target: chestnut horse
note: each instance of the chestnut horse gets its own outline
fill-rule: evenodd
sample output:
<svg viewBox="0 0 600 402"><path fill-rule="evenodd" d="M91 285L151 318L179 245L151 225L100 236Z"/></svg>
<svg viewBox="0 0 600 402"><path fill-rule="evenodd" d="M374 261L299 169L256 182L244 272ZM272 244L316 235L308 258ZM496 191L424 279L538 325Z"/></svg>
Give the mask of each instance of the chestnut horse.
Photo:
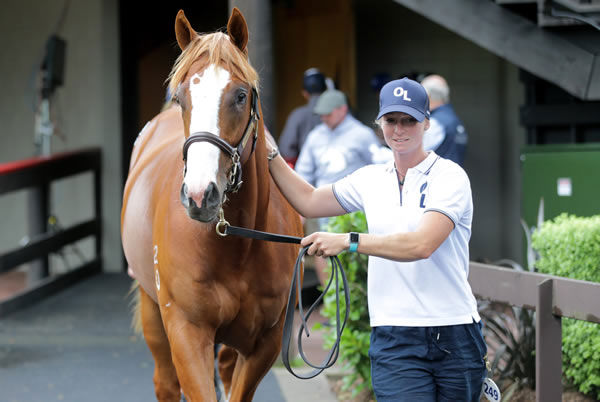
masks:
<svg viewBox="0 0 600 402"><path fill-rule="evenodd" d="M227 26L228 34L220 32L202 35L194 31L182 11L177 14L175 25L176 39L182 51L170 75L170 86L175 104L149 122L139 135L133 151L123 199L122 216L122 242L127 261L139 284L141 317L144 336L155 360L154 381L158 401L180 401L181 391L189 401L215 401L214 374L214 344L223 344L218 356L219 373L230 401L250 401L259 383L275 361L280 350L286 302L298 245L283 245L238 237L221 237L215 232L216 220L221 210L231 224L258 230L299 236L302 232L299 217L283 197L269 174L265 134L258 95L258 75L249 63L247 51L248 33L246 22L240 11L234 8Z"/></svg>

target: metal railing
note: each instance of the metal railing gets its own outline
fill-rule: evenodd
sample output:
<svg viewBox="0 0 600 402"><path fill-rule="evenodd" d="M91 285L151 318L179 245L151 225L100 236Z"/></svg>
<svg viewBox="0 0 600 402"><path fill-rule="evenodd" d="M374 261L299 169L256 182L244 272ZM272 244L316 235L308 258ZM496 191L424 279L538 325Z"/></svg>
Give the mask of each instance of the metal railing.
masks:
<svg viewBox="0 0 600 402"><path fill-rule="evenodd" d="M536 401L560 402L562 398L562 337L561 318L568 317L600 324L600 283L588 282L538 273L518 271L497 266L470 262L469 282L473 292L478 298L524 308L536 310Z"/></svg>
<svg viewBox="0 0 600 402"><path fill-rule="evenodd" d="M98 147L79 151L56 154L49 157L38 157L10 163L0 164L0 196L23 189L29 189L28 212L30 240L25 246L10 250L0 255L0 273L11 271L25 263L30 263L37 279L23 290L0 303L0 317L29 305L75 282L102 270L101 178L101 151ZM50 185L53 181L89 171L93 174L94 205L93 210L94 215L92 219L79 223L55 233L48 232L49 205L48 205ZM93 259L61 275L49 277L48 262L48 255L59 250L65 246L91 236L95 237L95 255Z"/></svg>

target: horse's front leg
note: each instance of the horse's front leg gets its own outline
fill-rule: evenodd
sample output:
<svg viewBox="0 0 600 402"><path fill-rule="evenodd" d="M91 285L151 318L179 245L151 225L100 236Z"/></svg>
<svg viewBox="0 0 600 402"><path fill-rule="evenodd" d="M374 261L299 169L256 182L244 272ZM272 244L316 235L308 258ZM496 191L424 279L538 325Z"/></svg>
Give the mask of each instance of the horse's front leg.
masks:
<svg viewBox="0 0 600 402"><path fill-rule="evenodd" d="M161 309L164 323L171 348L172 357L183 392L188 402L216 402L217 398L214 383L214 328L200 327L190 322L176 304L172 303L170 307Z"/></svg>
<svg viewBox="0 0 600 402"><path fill-rule="evenodd" d="M234 402L251 401L260 382L267 373L277 358L281 348L281 342L283 322L283 314L281 315L279 323L267 331L258 339L256 347L252 353L248 356L238 355L233 377L231 393L229 401Z"/></svg>
<svg viewBox="0 0 600 402"><path fill-rule="evenodd" d="M181 393L176 371L172 361L170 348L161 317L158 305L148 296L141 286L139 286L142 326L145 340L153 356L155 363L154 376L155 392L158 402L179 402Z"/></svg>

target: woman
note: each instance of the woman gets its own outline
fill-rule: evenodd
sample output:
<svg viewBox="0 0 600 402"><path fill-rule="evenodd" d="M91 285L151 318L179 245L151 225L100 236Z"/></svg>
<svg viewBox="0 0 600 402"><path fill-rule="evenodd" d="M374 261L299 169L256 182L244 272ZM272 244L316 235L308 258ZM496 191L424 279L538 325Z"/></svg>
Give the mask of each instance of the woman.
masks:
<svg viewBox="0 0 600 402"><path fill-rule="evenodd" d="M342 234L317 232L302 239L302 246L311 244L307 254L326 257L336 255L345 250L369 254L368 283L368 298L371 332L370 354L373 386L378 401L478 401L485 374L486 345L483 339L476 302L467 281L469 257L468 244L471 232L472 200L469 180L463 169L456 164L423 149L423 135L429 127L429 102L426 91L420 84L407 78L387 83L380 92L380 108L376 122L381 128L386 142L393 152L394 160L387 164L366 166L332 185L314 188L294 172L277 153L276 147L271 144L270 171L279 188L298 212L305 217L335 216L359 210L365 211L369 233Z"/></svg>

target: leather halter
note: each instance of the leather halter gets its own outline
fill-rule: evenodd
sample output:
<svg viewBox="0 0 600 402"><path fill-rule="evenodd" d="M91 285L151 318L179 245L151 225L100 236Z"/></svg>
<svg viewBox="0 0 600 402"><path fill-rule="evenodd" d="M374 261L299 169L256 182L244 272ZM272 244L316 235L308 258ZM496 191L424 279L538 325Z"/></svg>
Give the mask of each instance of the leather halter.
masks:
<svg viewBox="0 0 600 402"><path fill-rule="evenodd" d="M250 115L245 131L238 145L234 147L218 136L209 132L197 132L190 135L183 144L183 160L187 163L187 155L188 149L192 143L199 142L207 142L216 146L231 158L232 162L232 167L228 175L228 183L225 190L225 193L237 192L242 184L242 164L241 157L252 132L254 132L252 146L250 154L254 151L256 144L258 133L258 127L257 123L260 118L258 107L258 94L256 88L252 86L252 99Z"/></svg>

